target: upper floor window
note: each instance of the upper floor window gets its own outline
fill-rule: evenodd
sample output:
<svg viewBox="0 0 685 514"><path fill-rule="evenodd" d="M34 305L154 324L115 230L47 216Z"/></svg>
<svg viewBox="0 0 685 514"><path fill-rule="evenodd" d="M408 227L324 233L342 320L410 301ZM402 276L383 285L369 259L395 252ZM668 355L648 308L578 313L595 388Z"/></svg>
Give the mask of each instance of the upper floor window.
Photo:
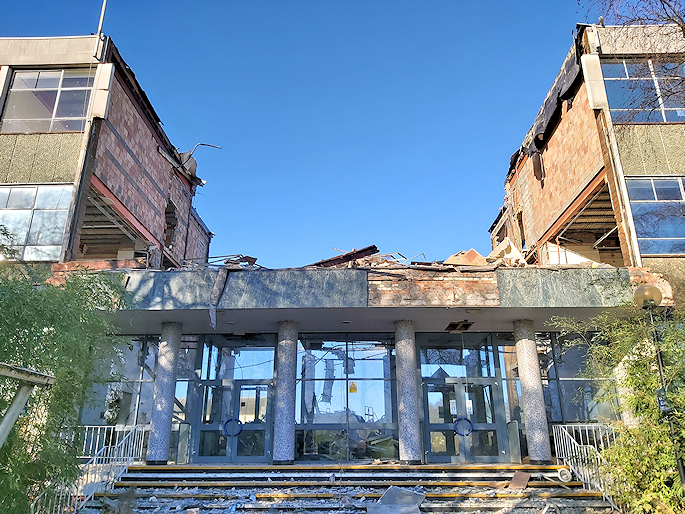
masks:
<svg viewBox="0 0 685 514"><path fill-rule="evenodd" d="M626 181L640 253L644 255L654 254L658 255L679 254L685 254L685 190L683 186L684 177L676 177L670 176L661 178L627 178Z"/></svg>
<svg viewBox="0 0 685 514"><path fill-rule="evenodd" d="M24 133L69 132L82 131L84 127L95 70L81 69L66 69L62 70L16 71L7 97L0 127L0 133Z"/></svg>
<svg viewBox="0 0 685 514"><path fill-rule="evenodd" d="M650 123L685 122L685 63L660 62L649 60L612 60L602 62L602 69L609 106L613 121L617 123Z"/></svg>
<svg viewBox="0 0 685 514"><path fill-rule="evenodd" d="M11 247L17 253L13 256L20 261L59 261L69 207L74 185L45 184L47 185L17 185L0 187L0 225L6 228L8 233L7 237L0 237L0 242Z"/></svg>

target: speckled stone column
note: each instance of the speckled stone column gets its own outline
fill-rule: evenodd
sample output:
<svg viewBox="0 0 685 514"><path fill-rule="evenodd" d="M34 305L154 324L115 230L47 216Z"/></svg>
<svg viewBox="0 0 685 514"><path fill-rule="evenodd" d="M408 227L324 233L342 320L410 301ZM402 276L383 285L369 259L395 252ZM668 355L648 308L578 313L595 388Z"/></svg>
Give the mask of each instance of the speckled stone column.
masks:
<svg viewBox="0 0 685 514"><path fill-rule="evenodd" d="M292 464L294 460L295 450L295 409L298 332L296 322L283 321L279 323L275 396L273 447L273 464L279 465Z"/></svg>
<svg viewBox="0 0 685 514"><path fill-rule="evenodd" d="M417 372L417 352L413 322L409 320L395 321L396 374L399 435L399 451L401 463L416 464L421 464L421 435L419 413L420 382Z"/></svg>
<svg viewBox="0 0 685 514"><path fill-rule="evenodd" d="M531 463L546 463L551 461L551 451L546 412L535 334L532 320L518 320L513 323L514 336L516 343L518 370L521 387L521 403L525 418L525 423L528 452Z"/></svg>
<svg viewBox="0 0 685 514"><path fill-rule="evenodd" d="M182 324L173 322L162 323L162 330L158 352L154 386L153 401L148 449L146 460L148 464L166 464L168 460L170 437L174 404L178 357L181 342Z"/></svg>

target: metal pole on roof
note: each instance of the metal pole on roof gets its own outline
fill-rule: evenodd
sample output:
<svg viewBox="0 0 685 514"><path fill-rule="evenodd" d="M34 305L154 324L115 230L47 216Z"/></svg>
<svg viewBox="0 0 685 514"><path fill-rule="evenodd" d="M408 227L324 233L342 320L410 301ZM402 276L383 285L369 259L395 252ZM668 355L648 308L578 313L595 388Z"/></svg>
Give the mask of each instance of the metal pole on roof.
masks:
<svg viewBox="0 0 685 514"><path fill-rule="evenodd" d="M98 49L101 40L102 30L106 8L107 0L103 0L103 2L99 22L96 37L96 42L93 57L97 58Z"/></svg>

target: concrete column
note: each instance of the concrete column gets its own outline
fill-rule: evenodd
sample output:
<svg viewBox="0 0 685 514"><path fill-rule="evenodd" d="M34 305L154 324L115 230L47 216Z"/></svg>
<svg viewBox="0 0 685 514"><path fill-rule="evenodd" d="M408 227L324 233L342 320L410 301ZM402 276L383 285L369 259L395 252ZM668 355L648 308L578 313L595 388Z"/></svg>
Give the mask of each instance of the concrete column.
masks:
<svg viewBox="0 0 685 514"><path fill-rule="evenodd" d="M6 411L0 423L0 447L2 447L10 432L30 398L34 385L25 383L21 383L10 406Z"/></svg>
<svg viewBox="0 0 685 514"><path fill-rule="evenodd" d="M148 464L166 464L168 460L171 428L175 398L175 392L179 350L181 342L182 324L173 322L162 323L162 329L158 353L153 396L153 406L147 455L146 459Z"/></svg>
<svg viewBox="0 0 685 514"><path fill-rule="evenodd" d="M399 444L400 462L410 464L420 464L422 459L421 450L421 431L419 414L420 381L417 372L417 352L413 322L409 320L395 321L396 374L399 435Z"/></svg>
<svg viewBox="0 0 685 514"><path fill-rule="evenodd" d="M283 321L279 323L275 396L273 447L273 464L293 464L295 453L295 409L296 387L297 353L298 332L296 322Z"/></svg>
<svg viewBox="0 0 685 514"><path fill-rule="evenodd" d="M528 452L531 463L551 462L551 451L546 412L535 334L532 320L518 320L513 323L514 336L516 344L519 377L521 385L521 404L525 417L525 423Z"/></svg>

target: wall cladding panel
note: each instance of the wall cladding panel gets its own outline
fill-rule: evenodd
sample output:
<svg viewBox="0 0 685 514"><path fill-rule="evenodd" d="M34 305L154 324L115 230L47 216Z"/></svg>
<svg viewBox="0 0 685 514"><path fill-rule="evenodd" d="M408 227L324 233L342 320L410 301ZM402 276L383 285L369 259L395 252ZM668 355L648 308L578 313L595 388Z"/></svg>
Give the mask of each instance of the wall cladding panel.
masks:
<svg viewBox="0 0 685 514"><path fill-rule="evenodd" d="M0 183L41 183L60 182L73 183L77 174L77 166L83 133L18 134L12 134L0 135Z"/></svg>

